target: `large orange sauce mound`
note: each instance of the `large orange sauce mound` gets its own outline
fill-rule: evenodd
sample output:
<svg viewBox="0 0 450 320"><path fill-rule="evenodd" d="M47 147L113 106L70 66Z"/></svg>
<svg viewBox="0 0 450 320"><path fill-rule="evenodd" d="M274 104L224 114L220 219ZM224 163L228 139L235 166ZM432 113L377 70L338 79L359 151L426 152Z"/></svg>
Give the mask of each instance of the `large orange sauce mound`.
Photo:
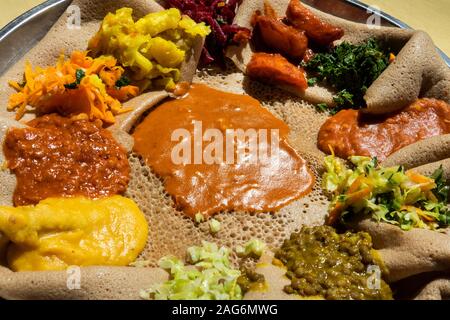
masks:
<svg viewBox="0 0 450 320"><path fill-rule="evenodd" d="M183 98L166 102L153 110L137 128L134 133L135 144L134 148L137 153L143 156L146 162L163 181L166 191L172 196L178 209L183 211L188 216L193 217L198 213L208 216L221 211L241 210L252 212L266 212L276 210L308 193L315 180L305 162L289 144L287 140L289 129L285 123L275 117L256 100L248 96L228 93L197 84L192 87L187 96ZM230 144L226 143L227 129L253 129L257 132L266 130L267 139L258 138L256 146L258 153L250 152L251 140L243 136L234 138L235 146L244 146L248 152L240 157L236 147L230 151ZM212 151L211 144L221 139L215 137L206 142L202 140L211 131L206 129L215 129L216 134L223 137L223 153ZM190 156L188 161L180 162L173 157L183 153L180 147L182 139L189 144ZM172 134L185 128L186 137L173 139ZM195 131L194 122L201 123L202 131ZM211 164L204 154L209 154L213 156L215 162ZM274 140L278 140L278 148L271 148ZM279 139L271 137L274 131L278 132ZM260 155L264 148L266 157ZM201 155L194 150L203 150ZM229 151L230 158L226 156Z"/></svg>

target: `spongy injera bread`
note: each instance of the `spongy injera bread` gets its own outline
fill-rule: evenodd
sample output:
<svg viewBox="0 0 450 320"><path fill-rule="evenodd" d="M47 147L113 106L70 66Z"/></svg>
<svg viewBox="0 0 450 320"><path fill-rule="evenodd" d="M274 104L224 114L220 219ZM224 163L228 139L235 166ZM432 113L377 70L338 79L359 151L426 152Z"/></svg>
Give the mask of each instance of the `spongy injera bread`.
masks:
<svg viewBox="0 0 450 320"><path fill-rule="evenodd" d="M302 225L318 225L323 223L329 202L320 189L323 153L317 149L317 132L327 116L316 112L313 105L278 89L250 81L243 74L233 66L229 65L227 70L212 69L198 72L194 80L225 91L249 94L256 98L277 117L285 121L291 129L290 138L291 145L308 161L317 179L312 193L274 213L251 214L244 212L225 212L214 216L221 224L221 231L215 235L210 235L208 222L196 225L193 221L174 209L173 199L164 191L162 182L136 154L130 154L129 160L132 170L132 178L126 195L136 201L145 214L149 224L150 230L148 243L140 259L149 260L151 266L156 266L160 257L171 254L184 258L187 246L198 245L203 239L233 248L242 245L252 238L258 238L266 242L270 249L276 249L292 232L299 231ZM4 268L0 269L0 296L7 298L84 298L97 299L116 298L123 299L138 298L139 289L146 288L156 282L164 281L166 275L158 269L120 268L81 268L82 278L86 279L86 286L81 285L81 290L66 290L65 284L66 272L36 272L14 274ZM83 8L95 7L91 14L83 17L89 30L82 30L68 36L55 36L62 32L57 25L50 37L46 38L25 57L36 65L51 64L59 54L61 48L66 48L66 52L76 49L84 49L88 38L98 29L98 20L109 10L126 5L132 6L138 14L144 14L155 5L150 1L130 1L119 2L109 1L104 6L90 1L82 1ZM1 79L3 84L10 79L17 79L23 71L24 59L11 68ZM4 106L11 91L3 85L0 89L0 100ZM160 99L152 96L147 104L141 101L145 108L153 107ZM6 113L3 108L0 114L12 118L13 113ZM139 113L132 121L137 121L143 113ZM237 256L232 256L233 261L237 262ZM137 102L136 107L143 105ZM127 129L131 128L128 122Z"/></svg>

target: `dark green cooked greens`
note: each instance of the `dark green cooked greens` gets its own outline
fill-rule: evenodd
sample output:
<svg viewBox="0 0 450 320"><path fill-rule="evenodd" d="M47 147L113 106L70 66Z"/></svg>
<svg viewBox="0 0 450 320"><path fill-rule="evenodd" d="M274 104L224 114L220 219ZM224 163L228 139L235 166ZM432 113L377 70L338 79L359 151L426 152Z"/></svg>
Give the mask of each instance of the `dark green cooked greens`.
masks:
<svg viewBox="0 0 450 320"><path fill-rule="evenodd" d="M338 94L334 98L337 106L329 111L334 114L342 109L358 109L365 106L365 102L363 98L367 90L370 86L388 66L390 54L379 42L372 38L366 42L359 45L353 45L347 42L344 42L334 48L328 53L317 53L311 60L304 64L305 69L315 78L320 81L324 81L338 90Z"/></svg>

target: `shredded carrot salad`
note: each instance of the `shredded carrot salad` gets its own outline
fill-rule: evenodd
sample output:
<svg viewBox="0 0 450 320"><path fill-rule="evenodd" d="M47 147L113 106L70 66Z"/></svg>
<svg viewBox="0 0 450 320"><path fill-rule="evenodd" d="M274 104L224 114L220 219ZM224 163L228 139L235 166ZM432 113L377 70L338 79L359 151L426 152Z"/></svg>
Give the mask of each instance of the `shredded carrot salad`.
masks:
<svg viewBox="0 0 450 320"><path fill-rule="evenodd" d="M123 107L121 103L138 95L139 91L138 87L129 85L127 79L123 77L124 69L117 65L117 60L111 56L101 56L95 59L87 56L88 52L76 51L71 54L70 60L66 60L64 54L60 56L55 66L44 68L38 67L34 69L28 61L25 67L24 82L20 84L12 80L8 84L18 92L12 94L9 100L8 110L12 111L17 110L16 119L21 119L27 111L28 105L39 114L58 113L64 116L86 118L91 120L100 119L106 125L115 123L115 116L131 110Z"/></svg>

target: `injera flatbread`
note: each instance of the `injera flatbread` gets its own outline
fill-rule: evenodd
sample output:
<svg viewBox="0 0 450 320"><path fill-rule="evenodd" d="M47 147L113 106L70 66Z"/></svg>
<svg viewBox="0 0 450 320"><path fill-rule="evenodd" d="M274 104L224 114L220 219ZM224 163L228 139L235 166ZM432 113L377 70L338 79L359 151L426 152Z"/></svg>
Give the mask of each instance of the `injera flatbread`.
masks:
<svg viewBox="0 0 450 320"><path fill-rule="evenodd" d="M273 251L293 232L298 232L303 225L318 225L323 224L329 202L320 187L323 153L317 149L317 134L320 127L327 118L326 114L318 114L313 105L281 90L248 80L234 65L229 64L227 70L212 68L199 71L193 80L225 91L249 94L261 101L263 105L277 117L285 121L291 129L290 138L291 145L307 160L317 179L312 193L274 213L251 214L243 212L225 212L214 216L221 224L221 230L215 235L210 235L208 222L196 224L182 213L175 210L173 200L165 191L162 182L143 162L137 155L131 153L129 159L132 170L132 178L126 195L135 200L146 215L150 229L148 243L140 258L149 261L151 267L155 267L160 257L171 254L184 257L187 248L204 240L210 241L233 248L239 245L243 245L252 238L258 238L265 242ZM153 283L163 281L165 275L158 269L150 269L110 267L106 268L81 268L81 290L68 290L66 284L67 276L66 272L38 272L14 273L4 268L0 269L0 296L13 299L42 298L75 299L79 298L102 299L110 298L123 299L138 298L139 290L147 288ZM107 1L105 5L88 1L82 1L84 8L92 8L91 20L83 18L91 32L74 33L71 37L67 35L68 30L55 29L25 57L35 65L52 64L63 47L68 53L73 49L84 49L88 38L94 34L101 18L107 11L126 5L132 6L138 14L146 13L145 6L152 7L153 2L131 1L112 2ZM5 84L7 80L19 78L22 74L24 61L20 61L0 79ZM159 93L149 95L149 101L136 101L136 107L150 108L165 98ZM138 113L131 122L120 122L119 127L129 130L145 111ZM3 86L0 92L0 99L4 106L11 91ZM3 113L11 119L14 113ZM233 253L232 260L236 262L238 257ZM78 40L72 39L77 35Z"/></svg>

